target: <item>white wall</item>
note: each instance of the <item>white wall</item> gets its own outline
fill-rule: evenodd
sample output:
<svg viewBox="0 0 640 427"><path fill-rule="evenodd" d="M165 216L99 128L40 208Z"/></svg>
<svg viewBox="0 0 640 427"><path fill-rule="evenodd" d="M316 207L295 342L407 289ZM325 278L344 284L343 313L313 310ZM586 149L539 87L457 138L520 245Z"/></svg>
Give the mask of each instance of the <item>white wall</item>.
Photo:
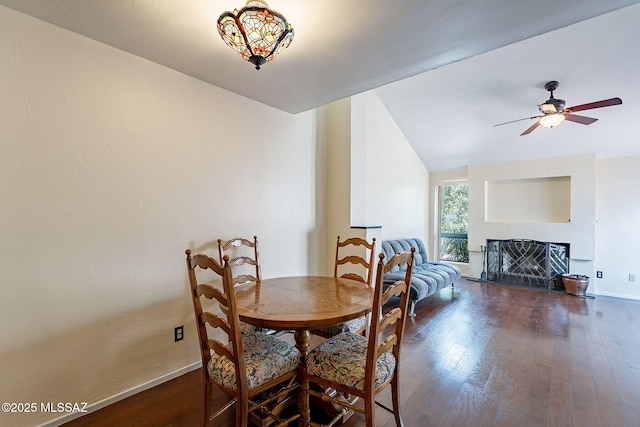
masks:
<svg viewBox="0 0 640 427"><path fill-rule="evenodd" d="M326 217L325 255L325 273L332 275L335 258L336 237L340 235L342 239L353 235L351 228L351 166L351 99L344 99L330 104L320 109L326 111L327 116L326 171L326 185L323 189L326 193L325 213Z"/></svg>
<svg viewBox="0 0 640 427"><path fill-rule="evenodd" d="M352 97L352 117L358 118L357 126L361 126L366 140L360 147L365 147L367 160L365 176L366 182L366 202L361 205L365 209L363 215L368 226L382 226L381 239L390 239L410 237L419 237L426 242L428 237L429 211L429 173L375 92L370 91ZM352 121L352 127L357 125Z"/></svg>
<svg viewBox="0 0 640 427"><path fill-rule="evenodd" d="M640 217L637 213L640 209L640 189L636 184L640 179L640 157L596 160L595 155L584 155L494 164L469 166L470 205L470 268L472 277L479 277L482 265L479 247L487 238L524 238L571 243L571 272L590 276L590 293L640 300ZM511 179L571 176L571 223L556 223L536 224L526 223L488 223L483 220L485 212L484 197L484 182L489 179ZM636 274L638 279L635 283L628 280L629 274ZM603 279L596 278L596 271L603 271Z"/></svg>
<svg viewBox="0 0 640 427"><path fill-rule="evenodd" d="M375 236L377 243L376 253L381 250L381 240L405 237L419 237L426 241L428 236L429 206L429 173L373 90L332 103L323 108L327 113L326 211L327 227L325 257L327 274L332 274L335 251L336 236L357 236L370 240Z"/></svg>
<svg viewBox="0 0 640 427"><path fill-rule="evenodd" d="M640 185L640 157L600 160L598 164L598 176L597 195L598 199L597 218L596 270L603 271L603 279L592 278L590 283L594 283L596 292L603 295L617 296L627 298L640 299ZM627 276L631 273L636 274L636 282L629 282Z"/></svg>
<svg viewBox="0 0 640 427"><path fill-rule="evenodd" d="M264 277L316 273L322 268L315 255L320 253L322 194L317 192L322 139L315 129L324 127L315 111L292 116L238 96L160 66L0 6L0 236L0 280L3 286L0 301L0 401L5 402L98 402L193 366L199 359L184 259L185 248L208 249L217 238L259 235ZM0 414L0 425L31 425L47 422L63 414ZM173 326L185 325L185 341L173 343ZM259 119L260 133L246 132L248 116ZM279 260L286 252L287 262Z"/></svg>

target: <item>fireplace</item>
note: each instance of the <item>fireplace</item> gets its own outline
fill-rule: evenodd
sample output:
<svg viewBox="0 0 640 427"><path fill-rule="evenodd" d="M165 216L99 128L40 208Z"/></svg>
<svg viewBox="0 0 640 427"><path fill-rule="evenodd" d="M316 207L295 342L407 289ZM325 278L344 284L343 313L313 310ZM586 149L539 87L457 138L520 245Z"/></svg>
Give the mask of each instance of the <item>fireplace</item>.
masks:
<svg viewBox="0 0 640 427"><path fill-rule="evenodd" d="M569 243L540 242L532 240L511 239L509 240L487 240L486 260L487 270L487 280L502 283L546 289L563 289L561 274L569 273Z"/></svg>

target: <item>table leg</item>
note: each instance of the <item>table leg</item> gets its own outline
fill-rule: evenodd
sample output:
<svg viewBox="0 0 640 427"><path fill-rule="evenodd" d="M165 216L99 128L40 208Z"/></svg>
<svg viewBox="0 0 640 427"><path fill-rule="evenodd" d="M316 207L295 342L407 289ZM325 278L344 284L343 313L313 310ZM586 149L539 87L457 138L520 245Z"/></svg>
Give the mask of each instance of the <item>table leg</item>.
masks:
<svg viewBox="0 0 640 427"><path fill-rule="evenodd" d="M300 352L301 356L299 371L300 389L298 401L298 408L300 415L298 425L301 427L308 427L310 420L309 387L309 384L307 376L306 360L309 348L310 334L310 330L296 330L294 335L296 346Z"/></svg>

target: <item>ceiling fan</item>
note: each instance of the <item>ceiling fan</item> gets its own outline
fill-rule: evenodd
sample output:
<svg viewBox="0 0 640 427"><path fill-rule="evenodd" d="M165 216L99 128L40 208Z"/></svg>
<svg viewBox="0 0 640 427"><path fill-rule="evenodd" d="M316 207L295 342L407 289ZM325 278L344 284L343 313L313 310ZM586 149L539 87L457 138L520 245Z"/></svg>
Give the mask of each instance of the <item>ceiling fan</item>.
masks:
<svg viewBox="0 0 640 427"><path fill-rule="evenodd" d="M545 84L545 89L550 92L550 98L542 104L538 105L541 115L524 118L494 125L494 127L529 119L538 119L535 123L523 132L521 136L529 134L540 125L551 128L555 127L563 121L566 120L585 125L589 125L599 119L573 114L575 112L616 105L622 104L622 100L618 97L565 108L565 100L554 98L554 90L556 90L559 84L557 81L550 81Z"/></svg>

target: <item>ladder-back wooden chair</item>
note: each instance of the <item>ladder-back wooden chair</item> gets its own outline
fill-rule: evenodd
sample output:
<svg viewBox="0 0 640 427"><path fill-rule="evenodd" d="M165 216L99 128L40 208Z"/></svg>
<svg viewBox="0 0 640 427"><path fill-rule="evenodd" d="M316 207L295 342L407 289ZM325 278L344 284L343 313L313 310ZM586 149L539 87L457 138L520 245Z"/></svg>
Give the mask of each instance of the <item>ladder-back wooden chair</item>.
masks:
<svg viewBox="0 0 640 427"><path fill-rule="evenodd" d="M232 280L234 285L250 282L255 282L261 280L261 272L259 256L257 236L253 236L253 241L243 238L234 238L223 243L222 239L218 239L219 262L222 263L224 255L229 255L229 264L232 270L233 275ZM248 266L249 268L242 268L242 266Z"/></svg>
<svg viewBox="0 0 640 427"><path fill-rule="evenodd" d="M334 277L346 278L359 281L365 283L371 287L372 283L375 264L374 259L376 239L372 239L371 243L364 239L356 237L348 238L341 242L339 235L337 239L335 260L334 267ZM366 331L369 315L347 321L343 324L312 331L315 334L326 338L334 336L346 331L362 334Z"/></svg>
<svg viewBox="0 0 640 427"><path fill-rule="evenodd" d="M232 274L228 256L223 256L223 265L207 255L202 254L192 255L188 249L186 260L203 366L204 402L203 427L235 403L236 426L243 427L248 425L249 415L260 411L261 416L268 416L283 426L298 416L285 420L279 418L279 414L291 399L296 399L294 391L298 386L296 379L301 354L294 346L274 336L257 331L241 333L238 316ZM232 397L229 403L213 413L213 386ZM273 408L272 412L266 413L265 408ZM214 286L221 280L221 288Z"/></svg>
<svg viewBox="0 0 640 427"><path fill-rule="evenodd" d="M310 394L328 402L344 407L344 411L353 410L364 413L367 427L375 427L375 404L394 414L396 426L403 426L400 410L399 383L399 374L401 346L407 316L409 289L415 249L411 247L411 253L405 252L395 255L384 265L384 254L379 255L373 305L373 313L378 313L386 303L385 314L380 317L372 316L369 332L367 337L349 332L345 332L329 339L310 352L307 358L307 372L309 381L319 386L321 390L335 390L338 394L310 390ZM383 291L383 275L394 267L407 264L404 280L397 281ZM392 409L376 401L374 397L391 383ZM338 414L330 425L343 418L344 414ZM356 403L361 398L364 404Z"/></svg>
<svg viewBox="0 0 640 427"><path fill-rule="evenodd" d="M224 255L229 255L229 262L232 272L232 284L237 285L252 282L258 282L261 278L261 270L259 256L257 236L253 236L253 242L248 239L237 237L224 242L222 239L218 239L218 246L219 260L222 265ZM258 327L241 321L240 326L243 333L262 329Z"/></svg>

